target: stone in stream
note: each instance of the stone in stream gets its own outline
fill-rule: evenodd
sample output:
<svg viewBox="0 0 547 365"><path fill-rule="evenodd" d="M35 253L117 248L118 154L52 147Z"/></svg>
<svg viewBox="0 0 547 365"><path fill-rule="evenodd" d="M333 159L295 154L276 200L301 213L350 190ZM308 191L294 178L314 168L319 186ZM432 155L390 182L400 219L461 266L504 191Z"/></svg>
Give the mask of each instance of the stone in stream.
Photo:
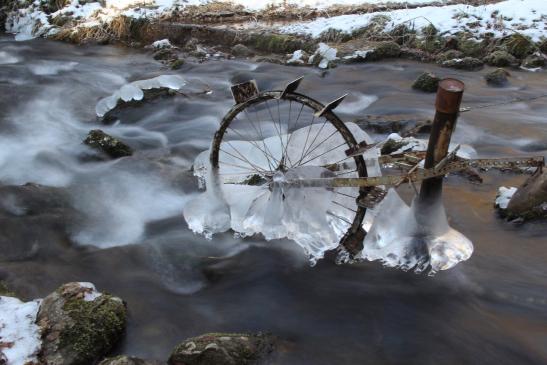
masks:
<svg viewBox="0 0 547 365"><path fill-rule="evenodd" d="M193 338L188 339L175 347L168 361L169 365L247 365L258 364L265 359L274 351L275 345L275 338L271 335L259 333L255 334L235 333L209 333Z"/></svg>
<svg viewBox="0 0 547 365"><path fill-rule="evenodd" d="M505 50L496 50L483 58L483 61L487 64L492 66L499 67L518 66L518 62L516 58Z"/></svg>
<svg viewBox="0 0 547 365"><path fill-rule="evenodd" d="M124 302L120 298L107 294L97 292L92 284L74 282L63 285L44 299L40 307L36 321L41 329L42 347L40 358L43 362L49 365L81 365L92 364L106 355L121 338L124 332L126 323L126 310Z"/></svg>
<svg viewBox="0 0 547 365"><path fill-rule="evenodd" d="M460 59L454 59L442 62L441 66L452 68L466 70L470 71L479 69L483 67L483 62L477 58L469 57L465 57Z"/></svg>
<svg viewBox="0 0 547 365"><path fill-rule="evenodd" d="M127 355L122 355L106 359L102 361L97 365L160 365L160 363L158 362L140 359L140 358L125 356Z"/></svg>
<svg viewBox="0 0 547 365"><path fill-rule="evenodd" d="M231 52L234 56L239 57L246 57L253 56L254 54L249 48L242 44L236 44L231 48Z"/></svg>
<svg viewBox="0 0 547 365"><path fill-rule="evenodd" d="M412 86L413 89L419 90L432 93L437 91L438 83L439 85L440 78L435 75L434 73L424 72L415 80Z"/></svg>
<svg viewBox="0 0 547 365"><path fill-rule="evenodd" d="M111 136L107 134L101 130L97 129L98 130L91 130L88 134L86 138L83 142L87 145L107 155L112 158L119 158L133 155L133 150L127 145L116 138Z"/></svg>
<svg viewBox="0 0 547 365"><path fill-rule="evenodd" d="M535 44L527 37L519 33L515 33L501 40L501 44L509 53L517 58L522 59L528 55L533 53L536 49Z"/></svg>
<svg viewBox="0 0 547 365"><path fill-rule="evenodd" d="M521 65L525 68L533 69L531 68L540 68L545 66L546 62L546 61L542 54L538 52L538 53L533 54L525 58Z"/></svg>
<svg viewBox="0 0 547 365"><path fill-rule="evenodd" d="M520 186L511 198L504 213L510 219L518 219L529 220L542 218L543 219L547 218L547 172L538 170L524 182L523 186Z"/></svg>
<svg viewBox="0 0 547 365"><path fill-rule="evenodd" d="M501 68L499 68L486 74L484 77L486 81L489 85L496 86L503 86L507 84L508 82L508 76L510 76L509 72Z"/></svg>

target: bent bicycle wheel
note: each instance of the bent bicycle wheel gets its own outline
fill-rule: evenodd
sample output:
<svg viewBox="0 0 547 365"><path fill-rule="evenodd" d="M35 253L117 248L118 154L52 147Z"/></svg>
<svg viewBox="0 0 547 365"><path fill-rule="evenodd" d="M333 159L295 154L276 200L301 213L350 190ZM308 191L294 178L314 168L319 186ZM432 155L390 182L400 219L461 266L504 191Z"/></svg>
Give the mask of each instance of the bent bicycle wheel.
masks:
<svg viewBox="0 0 547 365"><path fill-rule="evenodd" d="M321 257L325 251L341 246L353 256L360 251L365 233L361 226L367 209L357 202L368 193L368 188L346 187L290 187L272 183L286 180L334 177L367 177L366 163L361 155L347 157L346 150L357 146L356 137L363 140L369 137L354 123L345 124L330 110L325 111L324 105L307 96L285 90L258 93L234 106L224 117L212 143L210 159L214 184L221 187L224 197L231 209L233 229L245 235L260 233L267 239L288 238L297 242L312 257Z"/></svg>

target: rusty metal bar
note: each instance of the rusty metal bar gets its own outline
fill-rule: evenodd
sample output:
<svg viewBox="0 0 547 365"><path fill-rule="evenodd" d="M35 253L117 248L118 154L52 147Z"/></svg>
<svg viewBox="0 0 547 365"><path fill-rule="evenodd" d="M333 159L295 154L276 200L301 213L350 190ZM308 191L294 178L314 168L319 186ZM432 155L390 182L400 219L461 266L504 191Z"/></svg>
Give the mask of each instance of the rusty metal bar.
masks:
<svg viewBox="0 0 547 365"><path fill-rule="evenodd" d="M455 128L464 90L464 83L455 79L448 78L441 81L438 87L435 106L436 108L436 113L433 121L424 164L424 169L429 169L433 168L447 156L449 146L452 135ZM442 193L442 188L443 176L424 179L420 190L419 199L420 203L430 204L439 199Z"/></svg>

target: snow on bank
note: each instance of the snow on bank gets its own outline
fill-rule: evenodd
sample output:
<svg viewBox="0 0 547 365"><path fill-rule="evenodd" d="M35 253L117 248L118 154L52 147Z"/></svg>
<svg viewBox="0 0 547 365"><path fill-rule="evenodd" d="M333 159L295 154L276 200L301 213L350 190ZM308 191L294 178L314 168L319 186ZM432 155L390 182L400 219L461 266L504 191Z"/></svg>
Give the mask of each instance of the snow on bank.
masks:
<svg viewBox="0 0 547 365"><path fill-rule="evenodd" d="M162 75L155 78L144 80L139 80L125 85L108 97L101 99L96 106L96 113L98 117L102 117L109 111L115 107L120 99L126 102L134 100L138 101L143 99L144 95L143 90L147 90L161 88L168 88L172 90L180 90L187 82L181 77L177 75Z"/></svg>
<svg viewBox="0 0 547 365"><path fill-rule="evenodd" d="M36 356L40 349L41 344L39 328L35 323L40 304L39 300L24 303L16 298L0 296L0 354L4 354L9 365L23 365L30 362L37 361Z"/></svg>
<svg viewBox="0 0 547 365"><path fill-rule="evenodd" d="M419 29L432 24L442 33L452 34L461 31L466 27L470 31L476 35L481 35L487 32L491 32L498 36L502 36L517 31L532 38L535 42L545 35L545 30L547 26L547 0L507 0L499 3L477 6L473 6L462 4L439 7L431 6L417 8L362 14L336 16L329 18L319 18L313 21L294 24L281 27L282 32L309 35L315 38L328 29L333 29L348 33L367 26L373 17L380 15L388 16L390 20L386 26L385 31L389 31L397 25L404 23ZM474 26L466 26L467 23L474 23Z"/></svg>
<svg viewBox="0 0 547 365"><path fill-rule="evenodd" d="M495 204L495 206L502 210L507 208L511 199L515 193L516 193L517 189L516 187L510 187L508 188L503 186L498 189L498 193L496 197Z"/></svg>

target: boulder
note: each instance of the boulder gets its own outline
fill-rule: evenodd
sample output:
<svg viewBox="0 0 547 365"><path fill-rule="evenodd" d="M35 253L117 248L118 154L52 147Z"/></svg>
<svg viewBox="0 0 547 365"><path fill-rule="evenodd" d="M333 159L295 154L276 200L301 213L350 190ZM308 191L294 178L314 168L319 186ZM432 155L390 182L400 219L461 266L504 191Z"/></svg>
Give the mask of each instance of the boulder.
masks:
<svg viewBox="0 0 547 365"><path fill-rule="evenodd" d="M89 132L86 138L83 142L87 145L103 153L112 158L119 158L133 155L133 150L129 146L122 142L118 139L107 134L101 130L97 129Z"/></svg>
<svg viewBox="0 0 547 365"><path fill-rule="evenodd" d="M527 37L519 33L516 33L507 37L502 40L502 44L507 50L511 54L517 58L522 59L528 55L533 53L536 49L535 44Z"/></svg>
<svg viewBox="0 0 547 365"><path fill-rule="evenodd" d="M181 68L185 63L185 61L181 59L176 59L171 62L169 66L172 70L177 70Z"/></svg>
<svg viewBox="0 0 547 365"><path fill-rule="evenodd" d="M127 355L122 355L114 357L105 359L98 364L99 365L158 365L161 363L140 359L140 358L125 356Z"/></svg>
<svg viewBox="0 0 547 365"><path fill-rule="evenodd" d="M439 85L440 78L433 74L434 73L424 72L415 80L412 86L413 89L419 90L432 93L437 91L438 83Z"/></svg>
<svg viewBox="0 0 547 365"><path fill-rule="evenodd" d="M234 56L239 57L246 57L253 56L254 54L249 48L242 44L236 44L231 48L231 52Z"/></svg>
<svg viewBox="0 0 547 365"><path fill-rule="evenodd" d="M526 57L522 63L522 66L526 68L537 68L544 67L546 63L545 59L540 53L536 53L527 57Z"/></svg>
<svg viewBox="0 0 547 365"><path fill-rule="evenodd" d="M396 58L400 56L401 52L401 47L396 42L390 41L382 42L377 44L373 51L367 54L366 60L374 61L389 58Z"/></svg>
<svg viewBox="0 0 547 365"><path fill-rule="evenodd" d="M155 60L162 61L172 61L178 59L178 57L175 51L171 48L161 48L154 52L153 57Z"/></svg>
<svg viewBox="0 0 547 365"><path fill-rule="evenodd" d="M169 365L245 365L258 364L274 351L275 345L275 338L270 335L260 333L256 334L230 333L210 333L197 337L188 339L177 346L173 351L168 361Z"/></svg>
<svg viewBox="0 0 547 365"><path fill-rule="evenodd" d="M484 77L486 81L489 85L496 86L503 86L507 84L508 82L508 76L510 76L509 72L501 68L499 68L486 74Z"/></svg>
<svg viewBox="0 0 547 365"><path fill-rule="evenodd" d="M466 70L470 71L479 69L483 67L483 62L476 58L466 57L462 59L455 59L444 61L441 65L444 67L448 67L458 69Z"/></svg>
<svg viewBox="0 0 547 365"><path fill-rule="evenodd" d="M122 300L111 295L97 292L91 283L72 283L65 284L49 295L43 300L38 313L36 322L41 330L42 342L41 361L49 365L85 365L94 363L108 353L121 338L124 332L126 323L126 309Z"/></svg>
<svg viewBox="0 0 547 365"><path fill-rule="evenodd" d="M517 66L518 62L516 58L512 55L506 51L502 50L496 50L484 57L483 60L486 64L497 67Z"/></svg>
<svg viewBox="0 0 547 365"><path fill-rule="evenodd" d="M505 213L509 219L521 218L525 220L528 220L540 218L547 218L547 172L538 170L528 178L523 185L519 187L510 200Z"/></svg>
<svg viewBox="0 0 547 365"><path fill-rule="evenodd" d="M464 54L460 51L451 49L436 55L436 62L441 63L449 60L463 58Z"/></svg>

